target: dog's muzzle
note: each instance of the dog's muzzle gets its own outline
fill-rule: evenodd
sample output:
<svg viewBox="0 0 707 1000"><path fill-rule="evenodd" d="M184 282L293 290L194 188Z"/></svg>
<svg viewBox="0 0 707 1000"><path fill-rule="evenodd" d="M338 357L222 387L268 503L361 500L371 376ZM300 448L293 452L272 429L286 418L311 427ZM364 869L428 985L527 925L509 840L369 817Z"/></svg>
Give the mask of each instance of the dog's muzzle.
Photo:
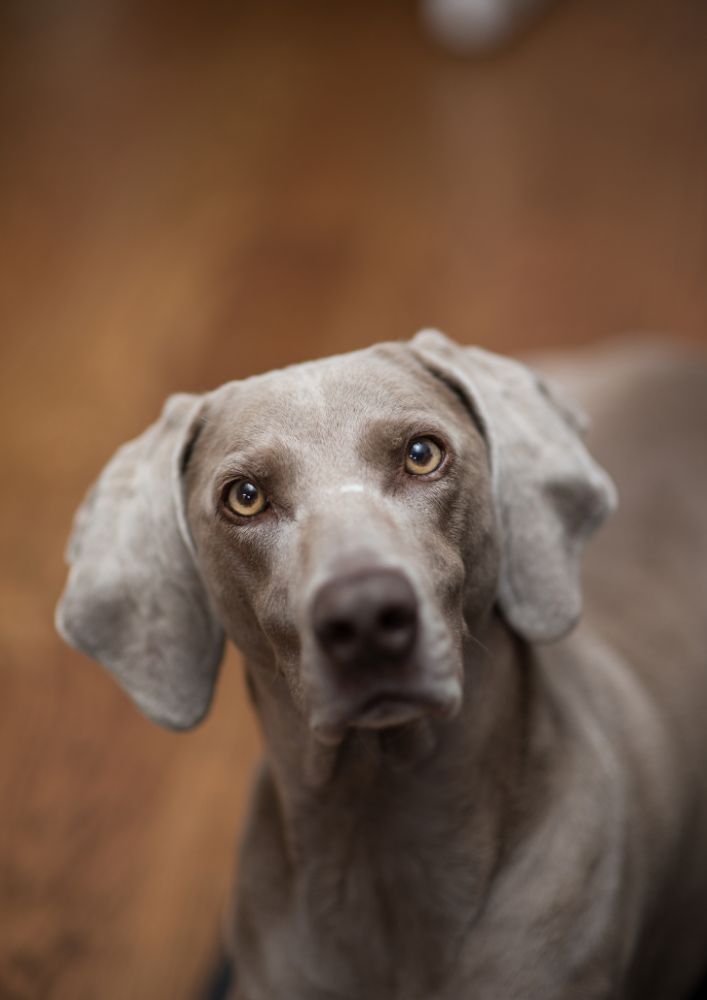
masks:
<svg viewBox="0 0 707 1000"><path fill-rule="evenodd" d="M311 607L311 621L329 694L325 705L319 706L315 728L334 739L348 727L380 729L403 724L428 713L443 714L447 711L447 693L430 682L419 662L420 629L418 599L410 582L401 571L383 568L363 570L328 581L316 592Z"/></svg>

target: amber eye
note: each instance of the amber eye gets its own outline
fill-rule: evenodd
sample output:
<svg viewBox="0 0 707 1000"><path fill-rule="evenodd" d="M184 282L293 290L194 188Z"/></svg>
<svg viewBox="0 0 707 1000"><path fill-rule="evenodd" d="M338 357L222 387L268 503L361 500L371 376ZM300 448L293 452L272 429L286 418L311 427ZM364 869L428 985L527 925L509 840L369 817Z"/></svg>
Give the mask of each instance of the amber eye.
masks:
<svg viewBox="0 0 707 1000"><path fill-rule="evenodd" d="M262 512L267 506L267 498L261 489L252 482L246 479L240 479L230 484L225 493L225 501L227 506L238 515L246 517L252 517Z"/></svg>
<svg viewBox="0 0 707 1000"><path fill-rule="evenodd" d="M407 472L413 475L425 475L436 471L443 461L444 453L440 445L434 440L428 437L420 437L410 441L407 448L405 466Z"/></svg>

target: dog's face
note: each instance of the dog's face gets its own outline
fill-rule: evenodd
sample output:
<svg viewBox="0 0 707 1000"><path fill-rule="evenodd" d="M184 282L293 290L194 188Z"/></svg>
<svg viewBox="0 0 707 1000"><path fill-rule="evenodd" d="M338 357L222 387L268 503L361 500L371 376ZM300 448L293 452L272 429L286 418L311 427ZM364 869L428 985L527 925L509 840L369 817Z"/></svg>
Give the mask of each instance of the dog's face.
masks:
<svg viewBox="0 0 707 1000"><path fill-rule="evenodd" d="M201 573L229 637L251 655L254 669L278 669L285 675L293 697L320 739L338 740L348 725L380 727L407 721L421 713L452 714L461 699L463 638L490 609L497 590L498 558L487 447L474 419L459 397L401 344L384 346L224 386L207 398L185 471L187 517Z"/></svg>
<svg viewBox="0 0 707 1000"><path fill-rule="evenodd" d="M226 634L245 652L254 672L284 675L294 704L320 740L336 742L349 726L384 727L409 721L422 713L453 714L461 699L465 640L476 632L495 603L515 633L531 642L552 640L570 629L580 613L579 562L582 544L614 504L612 484L582 446L578 416L552 388L522 365L477 349L462 349L437 333L425 332L406 344L390 344L226 385L203 396L171 396L159 421L114 455L78 513L69 550L70 574L56 620L66 639L107 666L150 718L179 729L196 724L208 708Z"/></svg>

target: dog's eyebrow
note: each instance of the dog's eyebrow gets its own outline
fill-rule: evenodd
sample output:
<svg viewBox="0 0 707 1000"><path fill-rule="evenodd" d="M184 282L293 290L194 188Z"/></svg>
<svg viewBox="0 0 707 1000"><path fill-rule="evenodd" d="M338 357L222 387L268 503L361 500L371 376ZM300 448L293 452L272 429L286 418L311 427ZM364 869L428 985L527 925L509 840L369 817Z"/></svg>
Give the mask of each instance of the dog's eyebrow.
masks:
<svg viewBox="0 0 707 1000"><path fill-rule="evenodd" d="M257 449L252 447L241 450L233 450L222 460L213 472L214 478L222 480L231 475L248 474L254 476L264 483L285 480L294 474L294 456L286 447L276 443L266 447Z"/></svg>

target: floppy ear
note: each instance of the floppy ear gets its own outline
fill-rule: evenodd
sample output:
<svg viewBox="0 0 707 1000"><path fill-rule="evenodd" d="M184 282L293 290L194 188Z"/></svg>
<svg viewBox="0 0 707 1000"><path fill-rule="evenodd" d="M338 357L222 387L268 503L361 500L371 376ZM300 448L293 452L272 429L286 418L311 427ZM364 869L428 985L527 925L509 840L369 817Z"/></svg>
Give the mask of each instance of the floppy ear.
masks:
<svg viewBox="0 0 707 1000"><path fill-rule="evenodd" d="M150 719L178 730L196 725L208 709L225 639L214 616L193 559L193 548L184 513L181 471L200 428L201 397L181 394L169 398L158 421L115 453L78 511L67 553L70 573L56 613L57 628L68 643L103 664Z"/></svg>
<svg viewBox="0 0 707 1000"><path fill-rule="evenodd" d="M562 394L561 390L519 363L477 348L462 348L437 331L422 331L411 341L411 348L424 365L459 393L479 421L489 448L496 516L501 544L501 566L498 599L502 612L513 629L532 643L556 640L572 628L581 613L580 558L583 544L616 505L615 487L605 472L592 460L580 437L586 419Z"/></svg>

